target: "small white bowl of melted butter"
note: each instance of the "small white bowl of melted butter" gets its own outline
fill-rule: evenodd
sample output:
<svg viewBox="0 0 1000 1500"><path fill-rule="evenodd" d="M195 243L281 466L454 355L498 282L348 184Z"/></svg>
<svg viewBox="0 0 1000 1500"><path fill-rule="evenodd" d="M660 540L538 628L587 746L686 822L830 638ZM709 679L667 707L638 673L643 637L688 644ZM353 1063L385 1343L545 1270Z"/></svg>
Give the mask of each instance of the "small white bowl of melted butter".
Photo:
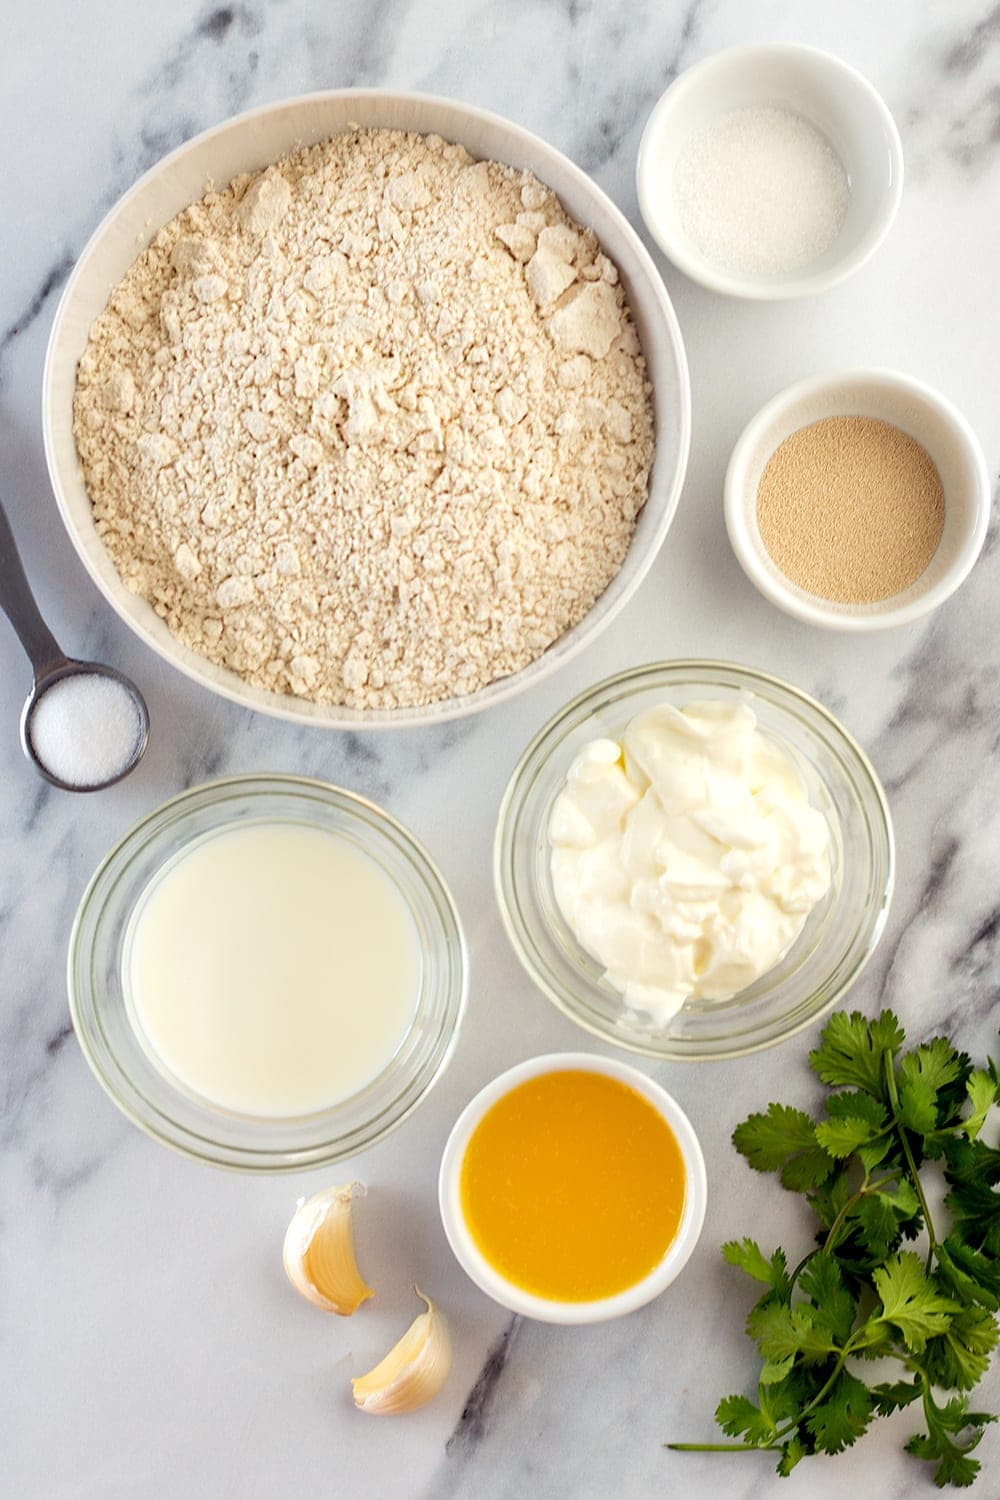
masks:
<svg viewBox="0 0 1000 1500"><path fill-rule="evenodd" d="M495 879L501 914L522 964L552 1002L591 1033L640 1053L679 1060L741 1055L783 1041L831 1007L857 978L882 933L893 882L893 839L884 792L870 763L852 737L821 705L797 689L751 668L718 662L684 661L641 666L604 681L566 706L534 739L513 774L500 809L495 850Z"/></svg>

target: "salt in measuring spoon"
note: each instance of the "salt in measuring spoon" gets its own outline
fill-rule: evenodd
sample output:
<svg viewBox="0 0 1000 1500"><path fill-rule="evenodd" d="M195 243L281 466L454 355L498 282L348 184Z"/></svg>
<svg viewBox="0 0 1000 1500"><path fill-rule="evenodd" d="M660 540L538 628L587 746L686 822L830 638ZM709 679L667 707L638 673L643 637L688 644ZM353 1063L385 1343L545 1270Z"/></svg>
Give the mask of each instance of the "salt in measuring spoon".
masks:
<svg viewBox="0 0 1000 1500"><path fill-rule="evenodd" d="M33 686L21 713L20 734L23 751L42 777L64 791L87 792L111 786L129 774L144 753L148 739L149 713L140 691L125 675L106 665L69 658L62 651L42 617L28 583L6 512L0 501L0 603L31 662L33 670ZM83 681L89 678L96 683L114 684L127 698L135 717L134 741L123 741L120 754L113 758L107 774L74 781L61 776L47 765L38 752L31 734L37 711L49 691L70 680ZM83 765L92 753L92 746L84 746ZM51 698L48 707L54 707L56 700Z"/></svg>

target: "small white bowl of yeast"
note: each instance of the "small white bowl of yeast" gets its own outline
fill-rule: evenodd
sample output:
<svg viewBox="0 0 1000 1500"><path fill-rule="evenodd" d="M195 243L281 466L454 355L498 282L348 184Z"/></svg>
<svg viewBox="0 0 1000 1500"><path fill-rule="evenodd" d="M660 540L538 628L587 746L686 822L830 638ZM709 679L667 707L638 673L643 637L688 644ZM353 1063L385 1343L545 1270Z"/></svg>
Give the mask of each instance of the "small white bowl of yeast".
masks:
<svg viewBox="0 0 1000 1500"><path fill-rule="evenodd" d="M990 476L981 446L967 420L945 396L908 375L886 370L864 369L808 377L777 394L750 420L732 451L724 484L725 521L731 545L747 577L772 604L807 624L848 632L865 632L909 624L923 617L949 598L969 574L984 544L990 515ZM828 597L788 576L769 549L766 525L762 526L761 499L771 461L789 439L808 439L810 431L845 417L879 425L911 448L918 444L935 472L944 512L926 548L926 563L901 589L852 601ZM824 463L818 446L809 459L799 460L801 482L785 511L781 524L799 528L804 542L816 551L826 550L824 572L840 553L840 574L888 578L899 572L887 554L893 545L911 549L920 545L920 498L915 486L895 484L896 500L880 497L876 487L868 497L871 507L860 530L848 514L859 497L844 493L845 477L854 487L859 480L835 461ZM846 500L842 525L838 529L834 510ZM807 468L822 466L810 484ZM821 500L825 514L820 519L813 507Z"/></svg>

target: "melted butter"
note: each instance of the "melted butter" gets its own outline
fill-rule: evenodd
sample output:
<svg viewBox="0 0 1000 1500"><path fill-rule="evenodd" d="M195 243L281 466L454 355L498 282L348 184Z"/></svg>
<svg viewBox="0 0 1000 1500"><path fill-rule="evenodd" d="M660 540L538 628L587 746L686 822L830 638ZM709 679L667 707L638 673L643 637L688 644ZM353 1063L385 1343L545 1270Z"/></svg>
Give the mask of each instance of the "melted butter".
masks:
<svg viewBox="0 0 1000 1500"><path fill-rule="evenodd" d="M638 1283L660 1262L679 1229L685 1201L686 1173L677 1138L659 1113L635 1088L603 1074L580 1069L550 1072L515 1087L488 1110L472 1134L463 1159L460 1182L461 1205L467 1226L482 1256L509 1282L532 1294L558 1301L589 1301L615 1295Z"/></svg>

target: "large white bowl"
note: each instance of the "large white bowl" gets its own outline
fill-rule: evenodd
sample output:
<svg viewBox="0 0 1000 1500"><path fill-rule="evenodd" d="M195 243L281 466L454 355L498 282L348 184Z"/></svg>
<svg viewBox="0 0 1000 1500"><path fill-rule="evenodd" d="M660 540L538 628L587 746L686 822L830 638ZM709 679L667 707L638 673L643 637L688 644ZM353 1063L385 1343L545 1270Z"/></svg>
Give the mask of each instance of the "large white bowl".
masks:
<svg viewBox="0 0 1000 1500"><path fill-rule="evenodd" d="M207 688L242 704L288 720L343 728L420 726L462 716L506 699L546 676L593 641L636 591L665 537L676 510L687 461L690 431L690 388L683 343L672 305L652 260L624 216L586 174L544 141L496 115L441 98L376 90L340 90L302 96L242 114L192 139L152 168L111 210L81 255L59 304L48 348L43 389L43 430L49 472L62 519L88 573L123 620L161 656ZM222 186L239 173L259 169L292 150L321 141L351 124L435 133L464 145L473 154L530 170L557 193L570 215L592 228L619 269L643 349L654 394L656 446L648 496L622 569L584 619L527 667L476 692L415 709L363 710L315 703L252 686L230 670L205 660L175 639L147 601L127 591L95 529L72 432L72 406L77 366L91 327L116 284L161 227L204 193L208 180Z"/></svg>

